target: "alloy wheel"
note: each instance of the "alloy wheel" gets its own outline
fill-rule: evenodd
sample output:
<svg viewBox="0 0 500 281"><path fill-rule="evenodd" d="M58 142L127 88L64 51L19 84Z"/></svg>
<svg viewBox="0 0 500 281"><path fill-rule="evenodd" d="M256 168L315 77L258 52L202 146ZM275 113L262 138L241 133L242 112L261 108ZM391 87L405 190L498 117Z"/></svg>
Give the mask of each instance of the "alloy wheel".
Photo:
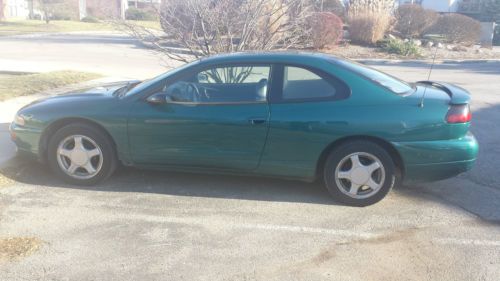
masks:
<svg viewBox="0 0 500 281"><path fill-rule="evenodd" d="M369 153L361 152L357 152L346 156L340 161L335 170L335 180L341 192L355 199L364 199L373 196L380 190L384 183L385 179L385 169L381 161L375 156Z"/></svg>
<svg viewBox="0 0 500 281"><path fill-rule="evenodd" d="M71 135L61 141L57 149L57 162L62 171L71 177L77 179L89 179L98 174L102 167L103 163L103 154L101 149L97 143L92 139L86 136L80 135Z"/></svg>

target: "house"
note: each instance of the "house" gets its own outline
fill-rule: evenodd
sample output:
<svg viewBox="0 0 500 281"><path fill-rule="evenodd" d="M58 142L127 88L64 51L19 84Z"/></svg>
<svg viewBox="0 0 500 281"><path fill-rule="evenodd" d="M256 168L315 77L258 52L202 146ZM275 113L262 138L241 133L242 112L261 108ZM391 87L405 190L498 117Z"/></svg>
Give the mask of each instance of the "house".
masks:
<svg viewBox="0 0 500 281"><path fill-rule="evenodd" d="M444 13L453 13L472 14L476 14L480 13L480 9L482 0L397 0L399 5L410 4L417 4L427 9L433 10L437 12Z"/></svg>
<svg viewBox="0 0 500 281"><path fill-rule="evenodd" d="M0 0L0 18L28 18L30 12L29 11L29 2L25 0Z"/></svg>
<svg viewBox="0 0 500 281"><path fill-rule="evenodd" d="M87 16L92 16L105 19L118 18L125 19L125 12L128 8L128 0L63 0L57 3L65 13L67 13L69 18L76 19L81 19ZM30 18L30 10L33 11L33 0L0 0L0 18L13 18L26 19Z"/></svg>
<svg viewBox="0 0 500 281"><path fill-rule="evenodd" d="M411 4L415 4L420 5L424 8L436 11L440 13L459 13L476 19L481 22L481 36L480 40L482 45L487 47L491 46L494 38L495 22L484 14L481 7L484 0L396 0L398 5Z"/></svg>
<svg viewBox="0 0 500 281"><path fill-rule="evenodd" d="M128 5L129 7L133 7L139 9L147 9L145 10L152 9L156 9L160 6L161 0L128 0Z"/></svg>
<svg viewBox="0 0 500 281"><path fill-rule="evenodd" d="M438 12L443 13L457 12L458 8L458 2L461 0L405 0L399 0L399 4L401 5L408 4L416 4L420 5L425 8L428 9L434 10Z"/></svg>
<svg viewBox="0 0 500 281"><path fill-rule="evenodd" d="M112 18L118 18L125 19L125 12L128 8L128 0L72 0L78 2L79 12L79 18L81 19L87 16L94 16L94 17L107 19Z"/></svg>

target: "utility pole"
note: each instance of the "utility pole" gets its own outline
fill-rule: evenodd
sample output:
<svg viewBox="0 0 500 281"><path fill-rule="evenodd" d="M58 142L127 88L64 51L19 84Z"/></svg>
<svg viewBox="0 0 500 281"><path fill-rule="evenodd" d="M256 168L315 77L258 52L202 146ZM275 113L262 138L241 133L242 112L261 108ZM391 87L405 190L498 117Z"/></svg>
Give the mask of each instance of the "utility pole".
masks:
<svg viewBox="0 0 500 281"><path fill-rule="evenodd" d="M29 19L34 19L34 0L28 0L29 17Z"/></svg>
<svg viewBox="0 0 500 281"><path fill-rule="evenodd" d="M126 12L128 5L128 4L127 0L119 0L118 3L119 1L120 9L120 18L123 20L125 20L126 16Z"/></svg>
<svg viewBox="0 0 500 281"><path fill-rule="evenodd" d="M86 0L79 0L79 19L81 20L86 17L87 17L87 4Z"/></svg>

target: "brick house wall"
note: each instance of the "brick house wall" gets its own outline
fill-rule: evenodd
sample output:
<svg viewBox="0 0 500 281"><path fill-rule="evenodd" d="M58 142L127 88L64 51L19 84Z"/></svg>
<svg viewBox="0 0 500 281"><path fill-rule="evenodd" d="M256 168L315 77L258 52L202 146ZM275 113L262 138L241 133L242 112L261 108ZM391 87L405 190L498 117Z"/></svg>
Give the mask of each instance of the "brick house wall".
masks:
<svg viewBox="0 0 500 281"><path fill-rule="evenodd" d="M71 2L71 5L76 7L76 11L78 11L79 17L82 18L86 16L91 16L96 17L101 19L124 18L125 11L128 7L128 2L125 0L65 0Z"/></svg>
<svg viewBox="0 0 500 281"><path fill-rule="evenodd" d="M121 0L86 0L87 14L95 17L102 18L117 18L121 16L121 6L122 8Z"/></svg>

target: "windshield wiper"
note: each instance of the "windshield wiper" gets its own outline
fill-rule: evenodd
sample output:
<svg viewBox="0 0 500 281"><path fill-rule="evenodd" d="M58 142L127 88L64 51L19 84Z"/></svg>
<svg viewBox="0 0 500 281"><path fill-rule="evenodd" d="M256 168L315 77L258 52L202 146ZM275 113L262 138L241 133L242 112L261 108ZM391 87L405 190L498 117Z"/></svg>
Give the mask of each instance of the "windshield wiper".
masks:
<svg viewBox="0 0 500 281"><path fill-rule="evenodd" d="M114 91L113 96L122 97L139 83L135 81L131 82L129 82L124 86Z"/></svg>

